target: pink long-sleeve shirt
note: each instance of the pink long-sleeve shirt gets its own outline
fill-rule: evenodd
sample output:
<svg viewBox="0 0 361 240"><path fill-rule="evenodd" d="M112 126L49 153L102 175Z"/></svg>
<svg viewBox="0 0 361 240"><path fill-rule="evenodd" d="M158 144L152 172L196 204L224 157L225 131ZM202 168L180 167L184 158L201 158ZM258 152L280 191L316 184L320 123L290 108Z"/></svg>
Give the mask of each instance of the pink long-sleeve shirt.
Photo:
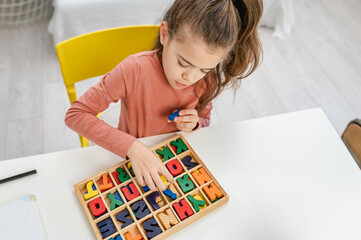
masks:
<svg viewBox="0 0 361 240"><path fill-rule="evenodd" d="M113 70L102 77L99 83L92 87L77 100L75 101L67 112L65 118L65 122L67 126L98 145L120 156L125 159L128 151L132 144L137 138L178 131L174 123L168 123L167 118L174 110L181 109L196 109L199 103L199 99L195 94L192 86L182 89L174 89L167 80L155 50L154 51L142 52L128 57L116 66ZM100 119L96 117L98 113L102 112L108 108L111 103L117 102L121 99L121 111L119 119L118 129L114 128ZM210 114L212 107L211 101L199 114L199 127L209 126ZM205 82L202 78L199 83L201 87L197 87L197 95L200 96L205 93Z"/></svg>

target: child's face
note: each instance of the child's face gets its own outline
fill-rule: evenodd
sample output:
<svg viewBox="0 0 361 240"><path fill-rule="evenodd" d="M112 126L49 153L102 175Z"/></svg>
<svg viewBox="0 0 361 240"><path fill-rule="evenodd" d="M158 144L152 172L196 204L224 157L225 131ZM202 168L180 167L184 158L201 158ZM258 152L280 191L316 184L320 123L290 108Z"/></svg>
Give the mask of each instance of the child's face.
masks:
<svg viewBox="0 0 361 240"><path fill-rule="evenodd" d="M166 22L162 22L160 26L160 39L163 46L162 61L164 71L168 81L171 86L176 89L183 89L195 83L201 79L210 71L216 67L227 55L229 49L223 49L211 50L200 38L193 35L189 29L189 27L184 27L176 34L179 36L174 36L170 40L168 33L168 27Z"/></svg>

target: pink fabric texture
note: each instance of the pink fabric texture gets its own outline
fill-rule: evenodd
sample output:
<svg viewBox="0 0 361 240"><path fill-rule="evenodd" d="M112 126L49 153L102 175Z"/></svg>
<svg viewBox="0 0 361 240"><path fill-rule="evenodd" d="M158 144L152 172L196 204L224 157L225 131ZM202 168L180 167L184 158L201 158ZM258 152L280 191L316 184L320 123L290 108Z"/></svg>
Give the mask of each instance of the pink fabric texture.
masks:
<svg viewBox="0 0 361 240"><path fill-rule="evenodd" d="M199 99L195 94L192 86L182 89L174 89L168 82L161 66L155 50L129 56L119 64L110 72L103 76L100 82L92 87L84 94L79 99L75 101L67 112L65 118L65 122L67 126L96 144L120 156L125 159L128 151L134 141L138 138L172 132L178 131L174 123L168 123L167 118L174 111L178 109L188 109L193 108L197 109ZM121 110L119 120L118 129L114 128L95 116L107 109L111 103L117 102L121 99ZM210 102L203 111L198 113L200 118L198 128L202 127L209 126L212 103ZM200 96L205 93L205 80L201 79L197 88L197 95Z"/></svg>

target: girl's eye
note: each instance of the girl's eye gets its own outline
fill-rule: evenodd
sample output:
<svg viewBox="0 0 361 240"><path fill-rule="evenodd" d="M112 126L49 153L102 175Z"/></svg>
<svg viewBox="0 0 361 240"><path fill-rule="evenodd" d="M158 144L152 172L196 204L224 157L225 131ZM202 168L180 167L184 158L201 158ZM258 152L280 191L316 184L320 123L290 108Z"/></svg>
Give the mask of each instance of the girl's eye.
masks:
<svg viewBox="0 0 361 240"><path fill-rule="evenodd" d="M178 65L183 68L189 67L187 66L183 65L178 59ZM208 74L210 71L211 70L205 71L201 69L201 72L204 74Z"/></svg>
<svg viewBox="0 0 361 240"><path fill-rule="evenodd" d="M184 68L188 67L184 65L183 65L178 59L178 65Z"/></svg>

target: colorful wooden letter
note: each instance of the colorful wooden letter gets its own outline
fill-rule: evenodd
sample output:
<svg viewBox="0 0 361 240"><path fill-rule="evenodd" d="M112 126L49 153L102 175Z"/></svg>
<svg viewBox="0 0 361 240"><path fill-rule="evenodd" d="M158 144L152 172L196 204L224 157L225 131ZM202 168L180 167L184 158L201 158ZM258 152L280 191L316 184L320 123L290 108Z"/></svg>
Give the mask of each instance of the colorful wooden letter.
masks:
<svg viewBox="0 0 361 240"><path fill-rule="evenodd" d="M87 181L86 187L87 191L84 196L85 200L87 200L93 197L98 195L98 190L93 190L93 181L89 181L88 183Z"/></svg>
<svg viewBox="0 0 361 240"><path fill-rule="evenodd" d="M199 168L201 169L195 171L191 173L194 178L199 185L200 186L212 180L211 179L210 177L203 168Z"/></svg>
<svg viewBox="0 0 361 240"><path fill-rule="evenodd" d="M97 223L97 225L99 229L103 239L111 235L117 231L111 219L109 218L107 218Z"/></svg>
<svg viewBox="0 0 361 240"><path fill-rule="evenodd" d="M133 182L131 183L126 186L121 188L121 189L125 196L128 201L130 201L135 198L139 196L140 194L137 188Z"/></svg>
<svg viewBox="0 0 361 240"><path fill-rule="evenodd" d="M146 192L150 190L148 186L146 184L143 188L142 186L144 192Z"/></svg>
<svg viewBox="0 0 361 240"><path fill-rule="evenodd" d="M162 159L163 162L168 160L174 157L173 153L171 151L168 147L163 147L165 148L162 148L156 151L157 154L161 155Z"/></svg>
<svg viewBox="0 0 361 240"><path fill-rule="evenodd" d="M134 220L130 218L127 217L131 215L130 214L128 210L126 208L125 210L121 212L115 216L117 221L123 223L121 226L121 230L122 229L128 226L134 222Z"/></svg>
<svg viewBox="0 0 361 240"><path fill-rule="evenodd" d="M170 144L171 145L175 146L177 149L177 154L179 154L187 150L188 150L188 148L185 144L181 138L179 138L175 141L171 141Z"/></svg>
<svg viewBox="0 0 361 240"><path fill-rule="evenodd" d="M114 187L114 185L111 180L107 173L105 173L102 175L102 179L99 182L99 188L102 192L107 190L113 187Z"/></svg>
<svg viewBox="0 0 361 240"><path fill-rule="evenodd" d="M160 175L159 175L164 185L167 185L168 182L166 178L164 177L166 176Z"/></svg>
<svg viewBox="0 0 361 240"><path fill-rule="evenodd" d="M159 193L156 191L152 193L148 196L146 198L149 203L153 208L155 210L159 209L160 207L156 201L155 200L158 196L159 198Z"/></svg>
<svg viewBox="0 0 361 240"><path fill-rule="evenodd" d="M125 169L121 168L118 168L117 170L119 174L118 178L120 181L122 183L130 179L130 176L126 173Z"/></svg>
<svg viewBox="0 0 361 240"><path fill-rule="evenodd" d="M193 215L193 212L187 201L184 199L182 199L179 203L177 202L173 204L173 207L181 220L185 220L184 219Z"/></svg>
<svg viewBox="0 0 361 240"><path fill-rule="evenodd" d="M136 202L132 205L132 209L135 214L136 218L139 219L143 218L144 217L149 214L150 214L150 210L148 208L146 204L143 200L139 200L141 201Z"/></svg>
<svg viewBox="0 0 361 240"><path fill-rule="evenodd" d="M175 112L168 116L168 122L173 122L175 117L179 116L180 109L176 110Z"/></svg>
<svg viewBox="0 0 361 240"><path fill-rule="evenodd" d="M178 224L178 220L177 219L170 208L169 208L167 209L166 209L165 213L159 213L158 216L159 219L162 224L166 230L170 228L170 227L175 225Z"/></svg>
<svg viewBox="0 0 361 240"><path fill-rule="evenodd" d="M97 217L101 215L106 212L106 208L104 203L101 198L95 198L89 202L89 207L94 216Z"/></svg>
<svg viewBox="0 0 361 240"><path fill-rule="evenodd" d="M117 172L112 172L112 174L115 180L118 185L122 183L120 181L119 178L119 173Z"/></svg>
<svg viewBox="0 0 361 240"><path fill-rule="evenodd" d="M192 204L196 212L198 212L200 210L200 206L204 206L206 202L202 200L199 200L192 196L192 195L188 195L190 196L187 196L187 198ZM196 196L200 197L197 195L196 195Z"/></svg>
<svg viewBox="0 0 361 240"><path fill-rule="evenodd" d="M163 232L162 231L158 224L154 218L151 218L143 223L143 227L145 231L146 229L146 234L149 239L151 239Z"/></svg>
<svg viewBox="0 0 361 240"><path fill-rule="evenodd" d="M177 198L177 194L173 192L168 188L162 192L164 193L164 194L174 200Z"/></svg>
<svg viewBox="0 0 361 240"><path fill-rule="evenodd" d="M189 179L189 175L187 174L186 173L183 177L183 180L181 177L177 178L177 181L181 188L184 193L186 193L192 190L193 190L194 186L194 183Z"/></svg>
<svg viewBox="0 0 361 240"><path fill-rule="evenodd" d="M165 203L162 197L160 196L158 196L155 200L156 203L161 207L162 207L166 204Z"/></svg>
<svg viewBox="0 0 361 240"><path fill-rule="evenodd" d="M126 240L143 240L143 237L140 232L138 235L134 236L133 236L131 232L127 232L125 235Z"/></svg>
<svg viewBox="0 0 361 240"><path fill-rule="evenodd" d="M176 176L182 173L183 170L181 165L177 159L174 159L170 161L166 164L166 166L171 174L174 176Z"/></svg>
<svg viewBox="0 0 361 240"><path fill-rule="evenodd" d="M134 172L132 168L131 162L128 162L127 165L127 167L129 171L134 178L134 175L135 177Z"/></svg>
<svg viewBox="0 0 361 240"><path fill-rule="evenodd" d="M192 196L194 197L194 199L202 201L204 201L204 200L201 196L197 195ZM203 205L198 206L200 207L200 211L201 210L207 207L207 204L206 203Z"/></svg>
<svg viewBox="0 0 361 240"><path fill-rule="evenodd" d="M108 239L110 240L122 240L121 236L119 235L114 238L116 239L113 238Z"/></svg>
<svg viewBox="0 0 361 240"><path fill-rule="evenodd" d="M171 145L171 147L174 153L178 152L177 151L177 148L175 146Z"/></svg>
<svg viewBox="0 0 361 240"><path fill-rule="evenodd" d="M111 207L110 205L110 210L112 210L119 206L123 205L124 203L121 198L119 193L117 192L115 192L114 195L111 193L108 194L108 197L110 201Z"/></svg>
<svg viewBox="0 0 361 240"><path fill-rule="evenodd" d="M176 188L174 184L170 184L168 187L170 191L171 190L176 196L174 197L178 198L180 195L180 193L179 193L177 188ZM170 196L171 198L173 197L171 196Z"/></svg>
<svg viewBox="0 0 361 240"><path fill-rule="evenodd" d="M214 182L213 182L206 186L205 186L202 188L205 193L211 202L215 201L216 199L217 198L215 197L220 198L224 195L223 194L219 189Z"/></svg>
<svg viewBox="0 0 361 240"><path fill-rule="evenodd" d="M193 161L192 162L192 157L189 155L187 155L187 156L182 159L181 158L182 163L186 166L188 170L193 168L194 167L198 165L198 163L197 163Z"/></svg>

